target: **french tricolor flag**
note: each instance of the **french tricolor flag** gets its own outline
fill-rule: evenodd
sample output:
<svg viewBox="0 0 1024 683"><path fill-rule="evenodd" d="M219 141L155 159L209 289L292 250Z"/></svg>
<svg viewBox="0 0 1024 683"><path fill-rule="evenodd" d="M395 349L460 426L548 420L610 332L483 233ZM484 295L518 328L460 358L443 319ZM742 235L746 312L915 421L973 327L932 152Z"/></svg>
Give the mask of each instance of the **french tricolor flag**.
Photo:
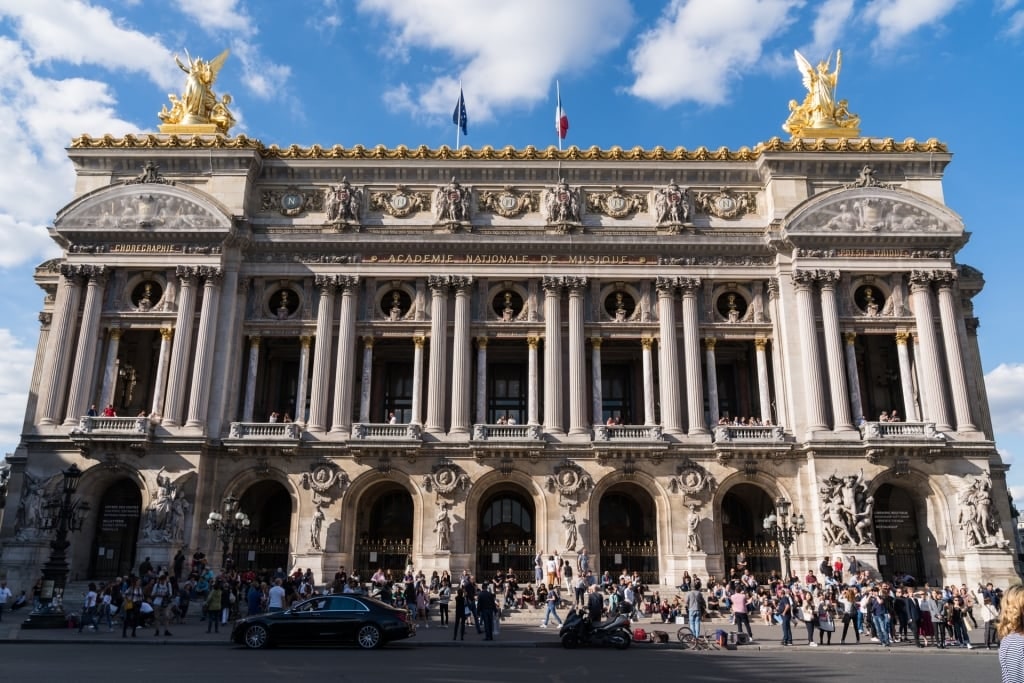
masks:
<svg viewBox="0 0 1024 683"><path fill-rule="evenodd" d="M560 87L556 80L556 93L557 101L555 119L555 125L557 134L560 141L565 139L569 128L569 122L567 114L562 105L560 97Z"/></svg>

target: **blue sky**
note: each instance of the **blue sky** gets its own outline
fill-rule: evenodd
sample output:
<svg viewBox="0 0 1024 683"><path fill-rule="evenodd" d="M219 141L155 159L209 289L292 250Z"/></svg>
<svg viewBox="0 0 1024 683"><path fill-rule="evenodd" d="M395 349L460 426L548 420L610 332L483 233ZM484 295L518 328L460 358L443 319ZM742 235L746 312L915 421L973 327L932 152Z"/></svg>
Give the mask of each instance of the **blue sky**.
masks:
<svg viewBox="0 0 1024 683"><path fill-rule="evenodd" d="M462 80L470 119L465 145L554 145L555 79L571 124L566 145L738 148L781 135L789 100L804 96L791 52L798 48L814 62L838 48L844 52L839 91L862 121L862 134L874 137L941 139L955 155L946 175L946 202L963 216L973 239L957 258L982 270L988 286L974 302L999 450L1014 465L1009 479L1019 506L1024 500L1024 323L1013 302L1024 244L1019 178L1021 75L1024 70L1024 0L823 0L507 0L175 0L159 3L146 0L0 0L0 116L6 141L0 173L0 354L6 361L0 376L0 452L11 452L17 443L37 340L41 293L31 280L34 265L58 253L45 232L57 211L72 198L73 174L64 149L74 135L155 131L167 94L181 92L184 76L174 64L174 53L211 58L227 47L232 51L214 89L233 96L239 131L271 145L442 145L456 142L451 115Z"/></svg>

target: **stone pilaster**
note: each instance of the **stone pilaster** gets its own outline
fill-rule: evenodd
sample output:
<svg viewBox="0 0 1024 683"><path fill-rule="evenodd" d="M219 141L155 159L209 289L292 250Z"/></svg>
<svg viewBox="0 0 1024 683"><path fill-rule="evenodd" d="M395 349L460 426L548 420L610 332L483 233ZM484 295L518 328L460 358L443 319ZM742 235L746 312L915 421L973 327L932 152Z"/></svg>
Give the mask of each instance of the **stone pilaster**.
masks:
<svg viewBox="0 0 1024 683"><path fill-rule="evenodd" d="M333 319L334 315L334 301L338 285L337 276L327 276L321 275L315 277L315 284L319 291L319 297L310 399L310 406L307 430L316 433L321 433L327 430L327 408L329 400L329 376L331 360Z"/></svg>
<svg viewBox="0 0 1024 683"><path fill-rule="evenodd" d="M697 293L701 285L700 278L685 278L680 280L682 301L684 355L686 370L686 382L688 433L689 436L708 434L709 430L704 416L703 381L703 374L701 370L699 333L700 331L697 304Z"/></svg>
<svg viewBox="0 0 1024 683"><path fill-rule="evenodd" d="M84 273L88 278L86 294L71 381L64 424L68 426L77 424L81 416L85 414L88 405L93 396L98 333L102 306L103 294L109 272L105 266L83 266Z"/></svg>
<svg viewBox="0 0 1024 683"><path fill-rule="evenodd" d="M856 333L846 331L843 335L844 341L844 353L850 404L853 418L855 423L859 423L860 418L865 417L860 389L860 385L856 354Z"/></svg>
<svg viewBox="0 0 1024 683"><path fill-rule="evenodd" d="M192 359L191 355L192 335L195 315L196 283L196 268L179 265L176 274L180 283L178 301L178 307L171 356L171 364L168 378L167 395L163 417L163 424L167 426L177 426L181 423L184 406L184 402L188 373Z"/></svg>
<svg viewBox="0 0 1024 683"><path fill-rule="evenodd" d="M425 431L437 435L442 435L445 431L446 390L449 379L447 371L447 307L450 278L441 276L430 276L427 281L431 291L431 328L428 385L427 413Z"/></svg>
<svg viewBox="0 0 1024 683"><path fill-rule="evenodd" d="M468 277L457 277L452 279L452 285L455 289L455 301L452 368L451 422L449 435L458 438L468 438L470 431L471 393L471 367L470 306L473 279Z"/></svg>
<svg viewBox="0 0 1024 683"><path fill-rule="evenodd" d="M839 323L835 289L840 277L839 271L821 271L817 277L820 289L822 317L833 419L833 429L838 432L849 432L854 430L850 413L849 399Z"/></svg>
<svg viewBox="0 0 1024 683"><path fill-rule="evenodd" d="M544 388L544 428L546 432L557 435L564 434L563 411L561 333L561 295L564 284L563 277L544 277L542 281L545 297L544 301L545 333L544 345L545 353Z"/></svg>
<svg viewBox="0 0 1024 683"><path fill-rule="evenodd" d="M675 294L679 284L676 278L658 277L655 283L658 297L659 329L659 376L661 418L664 434L678 436L683 434L681 422L678 359L675 316Z"/></svg>
<svg viewBox="0 0 1024 683"><path fill-rule="evenodd" d="M341 276L339 280L341 288L341 302L339 318L339 329L334 394L333 414L331 431L347 434L351 432L352 400L353 393L355 360L354 349L356 332L355 323L359 278L355 276Z"/></svg>
<svg viewBox="0 0 1024 683"><path fill-rule="evenodd" d="M586 278L573 277L566 279L569 291L569 380L570 436L589 436L591 430L587 420L587 399L585 365L584 309Z"/></svg>

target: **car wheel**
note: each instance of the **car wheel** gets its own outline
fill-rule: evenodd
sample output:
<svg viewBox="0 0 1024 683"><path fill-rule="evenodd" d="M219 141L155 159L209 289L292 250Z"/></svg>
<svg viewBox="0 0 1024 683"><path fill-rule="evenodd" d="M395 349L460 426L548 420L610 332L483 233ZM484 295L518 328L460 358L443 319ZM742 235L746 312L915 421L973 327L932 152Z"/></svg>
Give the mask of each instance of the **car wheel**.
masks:
<svg viewBox="0 0 1024 683"><path fill-rule="evenodd" d="M269 643L269 633L266 627L260 624L254 624L247 627L244 633L244 643L248 649L259 649L267 647Z"/></svg>
<svg viewBox="0 0 1024 683"><path fill-rule="evenodd" d="M358 629L357 636L357 644L364 649L374 649L378 647L382 644L382 635L380 630L375 624L365 624Z"/></svg>
<svg viewBox="0 0 1024 683"><path fill-rule="evenodd" d="M575 633L567 633L562 637L561 642L562 646L566 649L574 649L578 647L579 641Z"/></svg>

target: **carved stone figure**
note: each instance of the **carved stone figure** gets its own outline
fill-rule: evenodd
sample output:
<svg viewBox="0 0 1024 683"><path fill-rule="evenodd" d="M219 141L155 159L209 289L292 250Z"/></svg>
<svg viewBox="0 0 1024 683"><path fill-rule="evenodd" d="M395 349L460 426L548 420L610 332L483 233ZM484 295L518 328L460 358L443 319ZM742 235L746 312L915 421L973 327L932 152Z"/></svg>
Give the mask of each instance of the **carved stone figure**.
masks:
<svg viewBox="0 0 1024 683"><path fill-rule="evenodd" d="M574 512L576 506L571 504L566 507L566 511L563 514L561 519L565 532L565 541L564 548L566 552L575 552L578 540L578 534L577 521Z"/></svg>
<svg viewBox="0 0 1024 683"><path fill-rule="evenodd" d="M231 102L230 96L226 95L219 100L213 91L212 86L230 51L226 50L212 60L207 61L198 57L193 59L186 51L187 65L175 56L175 62L187 76L184 93L179 98L173 94L168 95L171 105L170 109L165 105L158 115L164 124L189 126L207 124L214 124L217 132L226 135L235 121L227 107Z"/></svg>
<svg viewBox="0 0 1024 683"><path fill-rule="evenodd" d="M463 188L453 176L451 180L446 186L437 188L434 193L432 204L435 220L440 223L461 223L469 220L469 207L471 191L467 188Z"/></svg>
<svg viewBox="0 0 1024 683"><path fill-rule="evenodd" d="M36 477L27 472L24 473L22 494L15 519L15 529L16 537L20 540L25 540L37 534L43 528L43 510L47 503L47 480L41 477Z"/></svg>
<svg viewBox="0 0 1024 683"><path fill-rule="evenodd" d="M435 519L436 549L440 551L449 551L450 547L452 526L452 522L450 514L450 504L443 501L439 505L439 509Z"/></svg>
<svg viewBox="0 0 1024 683"><path fill-rule="evenodd" d="M701 519L698 506L694 505L689 506L687 545L690 552L702 552L702 544L699 531L699 527Z"/></svg>
<svg viewBox="0 0 1024 683"><path fill-rule="evenodd" d="M157 485L157 494L145 512L142 535L148 541L155 543L166 543L184 539L185 515L190 505L184 497L184 492L171 481L170 477L163 474L164 470L161 468L156 477Z"/></svg>
<svg viewBox="0 0 1024 683"><path fill-rule="evenodd" d="M11 465L5 462L6 463L0 463L0 509L4 508L8 491L11 472Z"/></svg>
<svg viewBox="0 0 1024 683"><path fill-rule="evenodd" d="M965 541L968 547L995 547L1006 548L1008 543L1003 536L997 513L992 500L992 482L988 472L984 472L975 478L962 492L960 498L959 526L963 530Z"/></svg>
<svg viewBox="0 0 1024 683"><path fill-rule="evenodd" d="M541 204L542 216L548 224L578 223L580 219L580 195L578 189L570 187L566 180L562 179L555 187L543 191Z"/></svg>
<svg viewBox="0 0 1024 683"><path fill-rule="evenodd" d="M358 223L359 219L363 193L362 189L356 189L351 186L347 179L343 177L341 183L325 190L324 203L327 223Z"/></svg>
<svg viewBox="0 0 1024 683"><path fill-rule="evenodd" d="M862 470L856 475L850 475L841 478L834 474L824 479L821 490L823 533L824 539L827 545L857 544L862 545L873 542L871 531L873 520L873 499L866 495L867 487Z"/></svg>
<svg viewBox="0 0 1024 683"><path fill-rule="evenodd" d="M321 538L323 525L325 519L325 515L322 508L318 506L311 525L310 536L310 544L314 549L321 550L322 546Z"/></svg>
<svg viewBox="0 0 1024 683"><path fill-rule="evenodd" d="M690 217L690 208L688 198L688 189L679 186L674 180L670 180L669 184L663 188L654 191L653 214L657 224L682 224L688 221Z"/></svg>

